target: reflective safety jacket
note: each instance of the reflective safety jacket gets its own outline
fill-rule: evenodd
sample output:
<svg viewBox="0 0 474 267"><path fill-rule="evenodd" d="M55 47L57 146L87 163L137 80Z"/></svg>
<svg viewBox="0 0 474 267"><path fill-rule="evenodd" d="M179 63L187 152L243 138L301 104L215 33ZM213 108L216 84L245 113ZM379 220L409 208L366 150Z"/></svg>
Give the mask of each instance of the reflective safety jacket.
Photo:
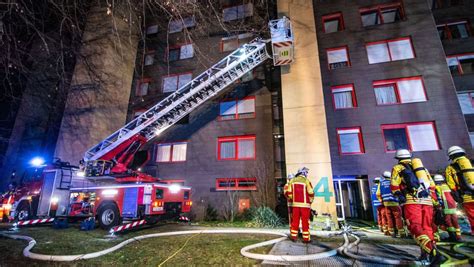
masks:
<svg viewBox="0 0 474 267"><path fill-rule="evenodd" d="M432 206L433 204L438 205L435 188L435 185L430 175L426 169L427 181L418 181L422 184L427 188L429 188L430 194L424 198L420 198L409 193L405 193L406 202L401 204L406 205L413 204L430 205ZM405 159L399 161L399 163L394 166L392 170L391 179L391 190L394 195L397 195L398 192L403 192L407 187L407 185L402 174L401 173L405 168L401 163L407 164L411 165L411 159Z"/></svg>
<svg viewBox="0 0 474 267"><path fill-rule="evenodd" d="M444 214L455 214L456 212L457 203L456 203L451 194L451 191L449 187L446 183L443 183L439 185L436 185L436 190L439 197L441 198L442 202L442 206Z"/></svg>
<svg viewBox="0 0 474 267"><path fill-rule="evenodd" d="M288 198L287 194L288 190L289 182L288 180L287 182L284 186L284 194L287 199L287 203L288 207L291 207L292 205L292 200Z"/></svg>
<svg viewBox="0 0 474 267"><path fill-rule="evenodd" d="M378 198L377 193L379 191L378 189L380 184L376 184L372 187L371 192L371 198L373 207L377 208L377 207L382 205L381 200Z"/></svg>
<svg viewBox="0 0 474 267"><path fill-rule="evenodd" d="M314 193L313 188L310 182L306 177L302 176L297 176L289 181L286 188L284 188L284 193L287 199L292 203L291 206L294 207L305 207L310 208L314 198Z"/></svg>
<svg viewBox="0 0 474 267"><path fill-rule="evenodd" d="M380 182L380 188L378 192L379 197L381 198L384 206L399 206L399 203L397 198L393 196L391 189L391 181L387 179L385 179Z"/></svg>
<svg viewBox="0 0 474 267"><path fill-rule="evenodd" d="M468 191L463 191L461 187L463 182L459 179L463 179L463 177L459 177L459 176L455 168L451 165L449 165L446 169L446 180L447 184L452 191L461 191L462 193L463 203L465 203L474 202L474 195ZM457 163L459 160L467 158L464 156L462 156L455 159L454 158L454 163Z"/></svg>

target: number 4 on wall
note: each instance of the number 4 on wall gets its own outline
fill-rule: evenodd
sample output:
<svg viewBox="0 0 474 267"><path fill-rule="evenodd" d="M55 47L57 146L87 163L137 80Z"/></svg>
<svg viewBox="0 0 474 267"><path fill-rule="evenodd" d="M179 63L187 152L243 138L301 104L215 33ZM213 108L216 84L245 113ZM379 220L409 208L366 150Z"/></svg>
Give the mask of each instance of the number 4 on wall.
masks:
<svg viewBox="0 0 474 267"><path fill-rule="evenodd" d="M333 194L329 189L329 186L328 177L322 177L314 187L315 197L324 197L324 201L326 202L330 202L330 198L334 195ZM322 186L322 191L320 191L320 190Z"/></svg>

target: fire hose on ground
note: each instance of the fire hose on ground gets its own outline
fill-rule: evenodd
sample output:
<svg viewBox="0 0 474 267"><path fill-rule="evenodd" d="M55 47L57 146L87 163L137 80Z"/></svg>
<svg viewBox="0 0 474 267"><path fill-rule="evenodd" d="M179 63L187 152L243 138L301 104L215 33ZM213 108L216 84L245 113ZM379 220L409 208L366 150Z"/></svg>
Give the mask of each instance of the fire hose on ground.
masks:
<svg viewBox="0 0 474 267"><path fill-rule="evenodd" d="M1 236L14 239L27 241L28 245L23 250L23 256L37 260L62 262L82 260L96 258L111 253L120 249L131 243L141 240L150 238L176 236L206 234L253 234L274 235L279 236L278 238L243 247L240 252L245 257L257 260L263 260L279 262L295 262L310 261L334 256L339 253L340 254L356 260L381 264L400 265L423 265L418 261L401 260L384 258L376 256L360 255L354 253L350 251L354 247L358 246L361 240L358 236L353 233L350 227L344 227L343 231L335 232L317 231L315 236L329 237L339 235L344 236L344 244L338 248L318 253L303 255L283 255L261 254L251 252L249 251L261 247L272 245L287 239L288 237L286 233L279 231L271 230L249 229L191 230L148 234L139 236L133 237L107 249L100 251L86 254L68 255L49 255L30 252L37 243L32 237L21 235L0 233ZM355 239L351 244L350 240L351 237ZM455 249L463 245L461 244L455 247Z"/></svg>

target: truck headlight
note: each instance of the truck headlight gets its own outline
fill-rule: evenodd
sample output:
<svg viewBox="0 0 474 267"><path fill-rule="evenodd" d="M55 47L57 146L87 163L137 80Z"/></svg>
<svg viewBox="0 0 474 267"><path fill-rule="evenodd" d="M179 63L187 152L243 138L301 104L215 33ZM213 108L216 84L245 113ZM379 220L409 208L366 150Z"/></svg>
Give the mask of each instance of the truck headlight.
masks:
<svg viewBox="0 0 474 267"><path fill-rule="evenodd" d="M11 204L3 204L3 208L6 210L11 210L12 206Z"/></svg>

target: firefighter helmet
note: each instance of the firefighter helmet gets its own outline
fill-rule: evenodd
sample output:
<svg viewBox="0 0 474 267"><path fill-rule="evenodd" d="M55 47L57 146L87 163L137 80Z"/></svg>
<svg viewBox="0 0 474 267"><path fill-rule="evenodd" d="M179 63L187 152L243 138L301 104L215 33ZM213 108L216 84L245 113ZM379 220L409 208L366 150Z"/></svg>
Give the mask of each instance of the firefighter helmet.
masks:
<svg viewBox="0 0 474 267"><path fill-rule="evenodd" d="M458 146L452 146L448 149L447 154L447 156L450 158L452 158L453 155L458 154L465 154L465 150L462 148Z"/></svg>
<svg viewBox="0 0 474 267"><path fill-rule="evenodd" d="M383 177L389 179L391 178L391 172L389 171L384 171L383 173Z"/></svg>
<svg viewBox="0 0 474 267"><path fill-rule="evenodd" d="M396 151L395 155L395 159L410 159L412 156L410 152L406 149L400 149Z"/></svg>
<svg viewBox="0 0 474 267"><path fill-rule="evenodd" d="M438 183L443 182L444 182L444 177L440 174L435 174L433 178L434 181Z"/></svg>
<svg viewBox="0 0 474 267"><path fill-rule="evenodd" d="M309 170L307 167L304 167L300 168L297 172L296 176L301 175L302 175L306 177L307 177Z"/></svg>
<svg viewBox="0 0 474 267"><path fill-rule="evenodd" d="M374 183L377 184L380 182L380 177L375 177L374 179Z"/></svg>

